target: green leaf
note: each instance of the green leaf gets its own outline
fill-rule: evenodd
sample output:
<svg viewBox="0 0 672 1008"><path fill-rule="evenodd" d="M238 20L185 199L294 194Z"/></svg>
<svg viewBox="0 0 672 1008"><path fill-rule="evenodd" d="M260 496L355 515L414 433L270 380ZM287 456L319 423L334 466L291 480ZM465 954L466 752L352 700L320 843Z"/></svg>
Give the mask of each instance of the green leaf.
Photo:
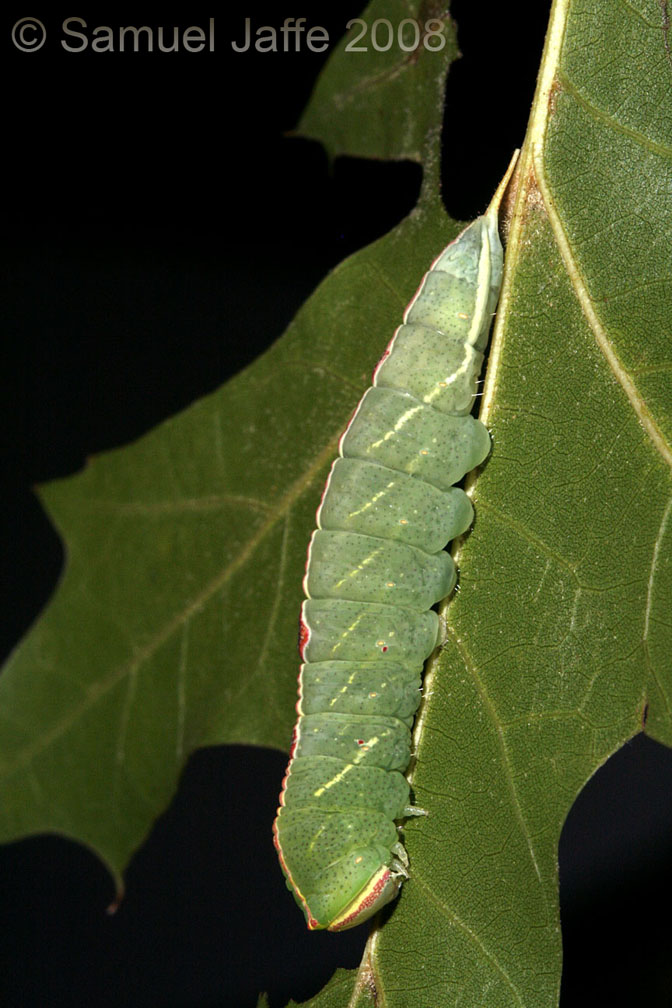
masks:
<svg viewBox="0 0 672 1008"><path fill-rule="evenodd" d="M316 997L301 1003L316 1008L341 1008L346 1005L350 1008L375 1008L376 1002L376 994L375 987L369 982L372 978L370 973L361 969L357 971L338 970L325 987ZM292 1000L286 1008L297 1008L297 1003Z"/></svg>
<svg viewBox="0 0 672 1008"><path fill-rule="evenodd" d="M554 6L510 221L506 274L480 414L493 432L493 453L473 487L477 523L458 553L461 590L444 610L447 644L428 672L426 697L415 734L414 792L429 816L405 826L413 877L370 940L359 972L340 972L310 1004L326 1006L549 1008L557 1004L561 959L557 890L557 845L564 817L587 778L645 722L651 736L672 744L669 601L672 596L672 492L669 231L671 74L662 9L656 0L615 8L589 0L563 0ZM430 68L421 58L388 75L390 91L378 91L387 64L362 66L363 97L338 109L334 96L356 92L345 55L334 57L301 125L332 151L402 158L423 151L425 180L420 207L392 233L340 266L307 303L281 342L236 380L128 448L99 458L81 476L46 487L42 497L68 544L68 565L59 593L0 677L0 835L5 839L52 828L93 846L118 876L170 795L188 751L207 742L242 741L285 747L294 712L296 621L305 548L334 444L419 279L434 254L456 231L439 208L435 142L440 116L439 84L451 46ZM364 100L389 113L395 127L367 137Z"/></svg>
<svg viewBox="0 0 672 1008"><path fill-rule="evenodd" d="M446 67L442 54L456 56L455 24L446 20L446 6L433 0L419 4L410 0L387 0L370 4L361 17L354 19L339 52L334 55L321 75L297 129L301 135L318 139L332 157L343 155L421 161L429 137L434 138L441 124L433 96L442 93ZM382 41L376 49L377 34L374 26L380 17ZM407 23L401 33L397 26L417 18L417 32ZM393 44L384 52L389 37L387 25L391 26ZM416 38L419 44L411 49ZM397 43L400 36L404 47Z"/></svg>
<svg viewBox="0 0 672 1008"><path fill-rule="evenodd" d="M290 740L296 694L298 617L305 552L321 490L340 435L427 263L457 230L442 211L435 179L415 212L392 233L342 264L324 281L277 344L234 380L133 444L93 459L81 474L42 487L40 498L64 541L67 555L64 576L48 608L8 661L0 678L0 840L12 840L35 832L54 831L86 843L107 863L121 892L123 869L171 798L189 753L204 744L244 742L286 749ZM440 53L424 51L403 74L406 107L434 120L425 155L436 175L444 78L456 46L449 40ZM432 64L419 89L412 68ZM399 101L397 74L393 77L394 101Z"/></svg>
<svg viewBox="0 0 672 1008"><path fill-rule="evenodd" d="M669 745L672 741L671 601L672 595L672 398L669 324L672 290L669 262L670 215L660 196L670 189L670 63L665 50L658 4L612 9L583 0L554 5L538 89L521 159L507 251L506 277L491 352L481 416L493 432L493 453L474 485L475 529L457 554L462 590L445 609L447 644L426 678L427 697L416 730L415 797L430 815L405 827L413 877L385 927L374 933L367 951L378 994L387 1006L415 1005L554 1006L557 1002L562 963L557 888L557 849L562 824L579 790L596 769L646 722L646 731ZM422 946L411 937L422 920Z"/></svg>

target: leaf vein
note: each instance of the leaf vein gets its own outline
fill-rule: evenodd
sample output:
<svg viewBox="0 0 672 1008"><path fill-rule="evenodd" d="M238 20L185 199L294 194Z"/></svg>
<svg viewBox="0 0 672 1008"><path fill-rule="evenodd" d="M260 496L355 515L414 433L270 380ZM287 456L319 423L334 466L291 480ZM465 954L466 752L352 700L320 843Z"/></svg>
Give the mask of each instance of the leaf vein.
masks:
<svg viewBox="0 0 672 1008"><path fill-rule="evenodd" d="M513 530L521 538L552 559L560 566L565 568L574 580L578 589L589 587L581 583L574 565L555 551L543 540L533 533L520 522L498 508L485 498L479 498L478 505L480 510L487 510L502 524Z"/></svg>
<svg viewBox="0 0 672 1008"><path fill-rule="evenodd" d="M414 875L413 882L419 886L445 917L463 931L480 950L483 955L495 968L504 979L517 999L517 1003L523 1008L525 1003L522 995L494 953L489 950L473 929L469 926L434 893L432 889L423 879L420 875Z"/></svg>
<svg viewBox="0 0 672 1008"><path fill-rule="evenodd" d="M61 737L69 728L104 696L127 676L132 676L178 629L203 608L206 604L247 562L267 536L305 490L316 478L335 454L334 439L330 437L324 447L319 451L305 471L292 483L287 491L269 511L266 521L260 526L244 548L192 600L188 602L151 636L145 645L130 660L111 672L107 677L93 685L79 704L71 709L67 715L17 753L12 761L7 763L3 769L4 777L16 772Z"/></svg>
<svg viewBox="0 0 672 1008"><path fill-rule="evenodd" d="M515 815L518 820L522 834L527 844L533 867L542 889L542 893L546 901L546 897L542 878L530 832L527 825L519 799L504 734L502 722L470 655L451 627L447 627L448 633L453 639L454 644L461 656L475 684L496 731L505 778L508 786Z"/></svg>
<svg viewBox="0 0 672 1008"><path fill-rule="evenodd" d="M672 713L669 696L663 686L655 672L650 656L649 643L649 630L653 600L655 578L659 563L661 544L665 536L672 509L672 496L668 502L663 514L657 536L654 545L648 581L643 633L644 647L650 672L658 687L659 691L664 698L668 716Z"/></svg>
<svg viewBox="0 0 672 1008"><path fill-rule="evenodd" d="M537 165L537 181L544 199L551 227L576 297L595 339L597 345L629 401L638 419L656 450L667 465L672 469L672 451L635 384L619 359L597 314L584 279L574 258L570 243L558 214L546 180L541 169L541 165Z"/></svg>
<svg viewBox="0 0 672 1008"><path fill-rule="evenodd" d="M651 153L666 159L672 158L672 147L653 140L645 134L617 120L610 114L592 103L584 96L567 76L562 69L558 67L557 76L562 84L563 89L568 92L584 110L617 133L629 138Z"/></svg>

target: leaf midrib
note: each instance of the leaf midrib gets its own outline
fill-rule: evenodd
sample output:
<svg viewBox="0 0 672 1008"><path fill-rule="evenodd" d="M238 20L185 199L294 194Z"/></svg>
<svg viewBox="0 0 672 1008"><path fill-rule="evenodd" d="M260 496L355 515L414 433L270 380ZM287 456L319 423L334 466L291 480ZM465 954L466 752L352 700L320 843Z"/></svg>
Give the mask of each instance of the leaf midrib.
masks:
<svg viewBox="0 0 672 1008"><path fill-rule="evenodd" d="M612 373L624 392L633 411L655 450L668 468L672 470L672 449L631 376L619 358L593 304L586 281L573 254L572 245L557 212L545 171L544 148L549 117L549 106L554 89L562 78L563 86L568 85L560 65L570 0L554 0L538 84L533 103L528 131L518 167L518 176L521 181L509 237L502 290L486 377L480 418L487 423L495 392L502 346L501 333L502 319L506 316L510 292L510 278L520 245L523 214L520 207L535 194L539 196L576 299L597 345ZM606 114L583 103L596 116L617 128L618 124L606 119ZM633 133L633 138L643 143L643 137ZM571 89L572 96L578 101L580 97ZM668 155L667 147L661 151Z"/></svg>

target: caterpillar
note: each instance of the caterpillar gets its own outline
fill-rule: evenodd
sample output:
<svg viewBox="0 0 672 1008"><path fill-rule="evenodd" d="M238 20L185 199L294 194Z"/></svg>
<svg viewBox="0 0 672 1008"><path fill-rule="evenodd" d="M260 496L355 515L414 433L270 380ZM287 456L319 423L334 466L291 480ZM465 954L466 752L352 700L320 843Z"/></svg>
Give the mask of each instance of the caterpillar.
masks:
<svg viewBox="0 0 672 1008"><path fill-rule="evenodd" d="M445 545L468 529L474 516L470 498L455 484L486 459L491 446L487 428L470 414L501 282L503 253L498 231L498 208L515 164L517 152L486 213L467 226L435 259L406 311L342 437L321 500L307 558L299 646L301 658L296 725L273 832L282 870L310 929L344 930L363 922L396 896L410 870L396 824L409 816L426 814L410 803L410 787L405 775L411 759L411 728L420 702L423 664L437 645L440 624L433 606L451 593L456 581L455 565Z"/></svg>

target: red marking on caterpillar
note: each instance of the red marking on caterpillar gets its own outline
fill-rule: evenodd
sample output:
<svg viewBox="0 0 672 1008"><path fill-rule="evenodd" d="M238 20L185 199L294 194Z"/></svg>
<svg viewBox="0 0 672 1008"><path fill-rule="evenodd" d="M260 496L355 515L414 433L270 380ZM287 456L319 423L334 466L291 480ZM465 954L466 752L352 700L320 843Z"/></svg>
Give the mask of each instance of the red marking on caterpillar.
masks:
<svg viewBox="0 0 672 1008"><path fill-rule="evenodd" d="M373 908L377 906L381 896L390 883L391 873L388 868L381 876L376 883L366 895L355 907L349 915L341 920L330 929L336 931L346 930L355 923L368 919L367 911L369 907Z"/></svg>
<svg viewBox="0 0 672 1008"><path fill-rule="evenodd" d="M298 644L300 656L303 661L304 658L304 652L310 638L310 630L304 620L302 615L300 619L299 628L299 642Z"/></svg>

